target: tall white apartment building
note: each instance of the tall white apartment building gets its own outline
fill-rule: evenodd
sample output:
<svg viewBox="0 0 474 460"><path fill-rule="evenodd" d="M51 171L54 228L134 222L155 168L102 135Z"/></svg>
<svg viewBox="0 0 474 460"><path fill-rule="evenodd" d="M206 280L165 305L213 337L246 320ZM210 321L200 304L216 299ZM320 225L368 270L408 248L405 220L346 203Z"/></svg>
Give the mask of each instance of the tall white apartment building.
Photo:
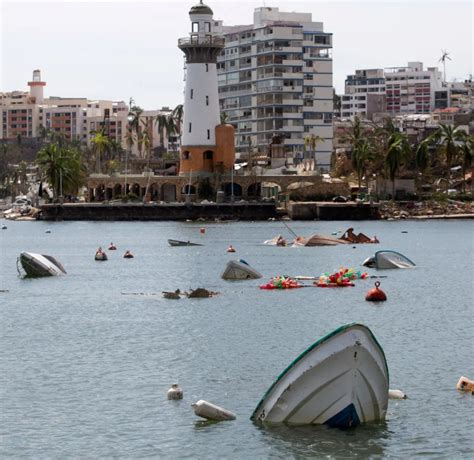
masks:
<svg viewBox="0 0 474 460"><path fill-rule="evenodd" d="M352 118L357 115L362 118L369 118L371 113L385 111L385 79L383 69L363 69L361 70L356 70L354 75L348 75L345 81L345 92L341 99L341 118Z"/></svg>
<svg viewBox="0 0 474 460"><path fill-rule="evenodd" d="M305 137L313 134L325 139L316 147L316 158L318 166L324 169L329 169L333 135L332 125L333 103L332 33L324 32L323 22L313 22L311 13L282 12L273 7L255 8L253 24L236 26L224 26L221 21L216 21L215 25L225 37L225 47L217 60L220 110L236 128L236 151L242 155L249 152L262 151L268 146L274 136L282 136L286 154L289 159L303 156Z"/></svg>

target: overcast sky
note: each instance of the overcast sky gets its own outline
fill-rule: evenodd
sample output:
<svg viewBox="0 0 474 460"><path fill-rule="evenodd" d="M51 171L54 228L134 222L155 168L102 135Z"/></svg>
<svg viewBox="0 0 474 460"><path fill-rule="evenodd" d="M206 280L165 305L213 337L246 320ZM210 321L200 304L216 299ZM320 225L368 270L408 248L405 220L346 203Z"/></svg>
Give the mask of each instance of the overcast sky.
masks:
<svg viewBox="0 0 474 460"><path fill-rule="evenodd" d="M137 1L45 1L0 0L1 51L0 60L0 91L25 90L33 69L40 68L46 84L45 96L80 97L99 99L127 100L132 96L137 104L147 109L173 107L182 102L183 84L183 54L177 47L177 39L188 35L190 28L188 10L199 0ZM452 60L447 63L447 79L465 80L472 73L473 45L473 2L421 0L390 2L384 1L352 1L206 0L207 4L214 10L214 19L222 19L226 25L252 24L254 8L262 6L279 7L280 11L312 12L313 21L323 21L325 31L334 33L334 85L339 93L343 91L345 77L356 69L365 68L404 66L410 61L421 61L427 66L442 66L438 62L443 48L448 51Z"/></svg>

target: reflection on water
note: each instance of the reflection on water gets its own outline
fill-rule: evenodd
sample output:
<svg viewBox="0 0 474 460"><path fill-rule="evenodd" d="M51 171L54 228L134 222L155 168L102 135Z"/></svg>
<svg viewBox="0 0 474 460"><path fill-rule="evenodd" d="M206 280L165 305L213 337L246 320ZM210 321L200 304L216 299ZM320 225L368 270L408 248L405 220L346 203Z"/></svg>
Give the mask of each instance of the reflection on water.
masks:
<svg viewBox="0 0 474 460"><path fill-rule="evenodd" d="M373 423L345 430L323 426L258 426L257 428L261 434L262 439L278 452L278 456L283 458L306 457L310 454L315 457L337 458L352 457L358 456L362 458L375 458L384 456L385 447L390 440L390 434L387 423Z"/></svg>

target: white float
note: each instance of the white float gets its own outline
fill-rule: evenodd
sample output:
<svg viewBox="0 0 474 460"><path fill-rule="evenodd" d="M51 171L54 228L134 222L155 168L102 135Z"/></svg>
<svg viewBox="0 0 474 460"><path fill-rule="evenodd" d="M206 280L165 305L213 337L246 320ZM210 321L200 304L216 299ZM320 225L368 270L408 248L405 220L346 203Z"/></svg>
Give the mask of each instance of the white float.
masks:
<svg viewBox="0 0 474 460"><path fill-rule="evenodd" d="M234 413L214 404L204 400L200 400L195 403L191 405L196 415L209 420L222 421L233 420L237 417Z"/></svg>
<svg viewBox="0 0 474 460"><path fill-rule="evenodd" d="M179 386L178 384L172 384L171 388L168 390L167 394L167 398L170 400L178 400L183 399L183 391Z"/></svg>
<svg viewBox="0 0 474 460"><path fill-rule="evenodd" d="M389 389L389 391L388 395L389 399L407 399L407 395L400 390L396 389Z"/></svg>

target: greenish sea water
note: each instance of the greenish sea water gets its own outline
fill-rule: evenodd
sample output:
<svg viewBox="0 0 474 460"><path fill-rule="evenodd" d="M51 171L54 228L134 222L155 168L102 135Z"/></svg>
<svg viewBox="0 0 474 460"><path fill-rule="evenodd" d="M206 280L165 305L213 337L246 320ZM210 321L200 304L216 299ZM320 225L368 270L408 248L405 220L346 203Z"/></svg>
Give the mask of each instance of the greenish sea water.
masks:
<svg viewBox="0 0 474 460"><path fill-rule="evenodd" d="M329 234L351 227L380 239L381 245L292 248L268 247L260 243L279 234L291 236L280 222L212 224L120 222L112 223L74 222L5 222L9 229L0 231L0 290L9 290L0 294L0 458L354 458L469 458L474 452L474 396L457 392L454 387L461 374L474 380L473 222L459 221L338 222L293 222L289 226L300 235ZM370 327L385 351L391 375L390 387L404 390L410 399L389 402L387 421L346 431L321 427L292 427L262 428L248 419L260 398L279 373L310 344L342 324L357 321ZM360 263L377 249L393 249L405 254L417 264L416 269L368 273L388 276L380 281L389 301L376 305L363 299L375 280L358 281L355 287L341 290L309 288L290 291L262 291L257 288L275 274L316 275L345 266L361 269ZM16 260L22 250L57 256L68 272L67 276L28 280L17 277ZM238 414L234 422L207 423L197 419L189 405L199 399L207 399ZM243 258L262 273L265 279L234 283L221 280L220 274L230 258ZM161 290L188 289L201 286L222 293L211 299L166 300L161 297ZM112 241L119 247L106 262L94 262L93 255L99 245L105 248ZM177 381L185 391L183 401L167 401L166 390ZM168 247L167 238L202 242L203 247ZM126 248L135 253L134 260L121 258ZM234 255L225 253L230 243L238 250Z"/></svg>

